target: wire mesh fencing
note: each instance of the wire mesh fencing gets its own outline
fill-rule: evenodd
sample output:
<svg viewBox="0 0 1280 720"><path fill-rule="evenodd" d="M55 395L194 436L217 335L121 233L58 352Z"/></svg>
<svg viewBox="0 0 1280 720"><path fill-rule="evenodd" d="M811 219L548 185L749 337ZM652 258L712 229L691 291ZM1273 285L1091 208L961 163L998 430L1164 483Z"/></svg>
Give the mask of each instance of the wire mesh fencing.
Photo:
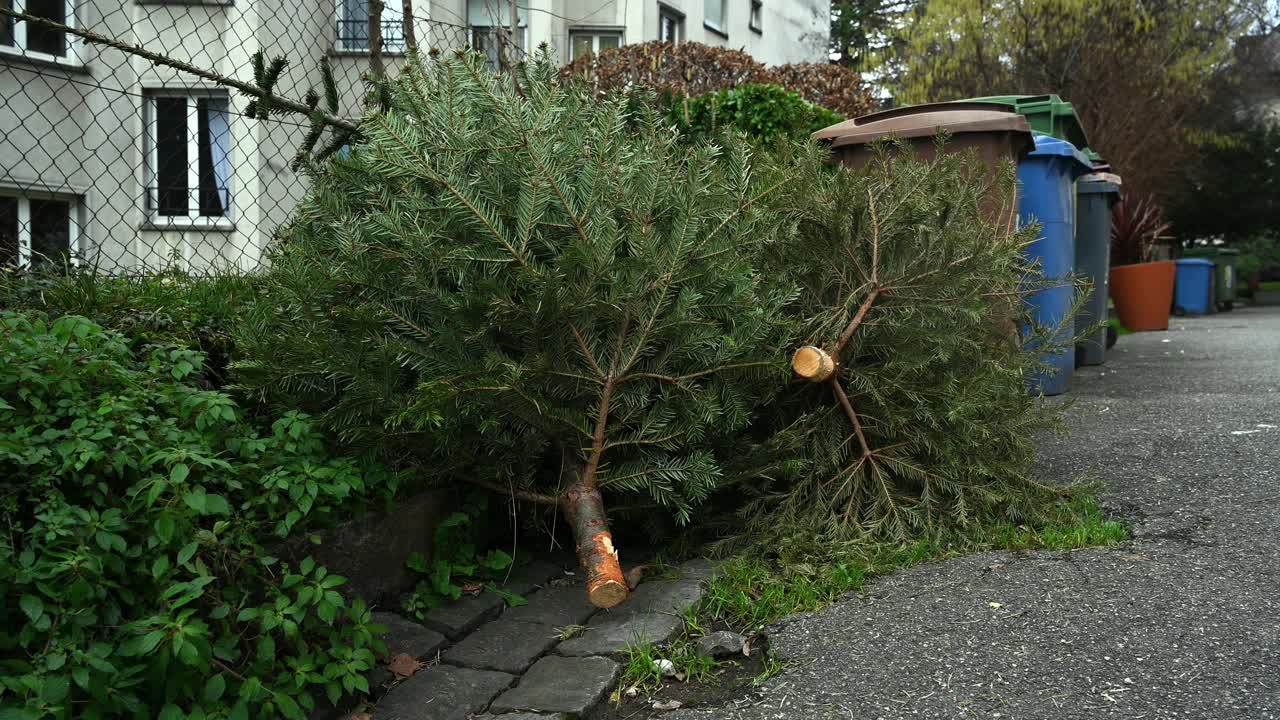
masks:
<svg viewBox="0 0 1280 720"><path fill-rule="evenodd" d="M245 116L250 99L213 82L35 22L0 15L0 267L33 268L74 263L109 273L137 273L178 266L190 272L251 270L259 266L277 228L284 224L309 187L306 177L293 169L293 159L310 125L302 115L259 120ZM320 89L322 61L332 68L340 100L340 116L355 118L361 114L370 62L369 0L0 0L0 9L37 16L143 48L237 80L251 80L254 54L290 60L275 88L282 94L301 98L308 88ZM385 72L393 75L404 61L412 36L421 50L475 46L476 28L412 15L406 18L398 0L387 0L380 27Z"/></svg>

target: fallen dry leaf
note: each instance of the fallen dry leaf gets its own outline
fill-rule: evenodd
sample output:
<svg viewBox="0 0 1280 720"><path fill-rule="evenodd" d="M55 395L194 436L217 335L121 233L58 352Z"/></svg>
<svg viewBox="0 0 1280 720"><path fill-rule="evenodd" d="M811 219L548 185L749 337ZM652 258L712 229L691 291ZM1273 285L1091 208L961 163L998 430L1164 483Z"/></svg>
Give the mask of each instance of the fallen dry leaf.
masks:
<svg viewBox="0 0 1280 720"><path fill-rule="evenodd" d="M995 602L990 602L988 603L989 607L997 609L1003 607L1003 603Z"/></svg>
<svg viewBox="0 0 1280 720"><path fill-rule="evenodd" d="M393 673L397 679L402 679L410 677L422 667L422 664L417 662L412 656L404 653L400 653L392 657L387 664L387 669Z"/></svg>
<svg viewBox="0 0 1280 720"><path fill-rule="evenodd" d="M471 594L477 594L484 589L484 585L481 583L470 583L462 585L462 591Z"/></svg>
<svg viewBox="0 0 1280 720"><path fill-rule="evenodd" d="M671 700L667 701L657 701L652 704L652 709L663 711L668 711L675 710L681 707L682 703L677 700Z"/></svg>
<svg viewBox="0 0 1280 720"><path fill-rule="evenodd" d="M650 567L646 565L638 565L628 570L625 576L629 589L633 590L642 582L644 574Z"/></svg>

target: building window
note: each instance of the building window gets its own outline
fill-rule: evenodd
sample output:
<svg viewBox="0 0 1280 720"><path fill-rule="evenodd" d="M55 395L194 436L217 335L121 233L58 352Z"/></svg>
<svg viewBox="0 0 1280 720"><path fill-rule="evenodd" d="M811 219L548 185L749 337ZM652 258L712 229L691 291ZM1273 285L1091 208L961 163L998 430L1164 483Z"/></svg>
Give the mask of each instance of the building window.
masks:
<svg viewBox="0 0 1280 720"><path fill-rule="evenodd" d="M502 54L502 42L510 26L510 3L504 1L484 0L467 0L467 18L470 29L470 44L472 49L486 56L491 66L495 68L499 67ZM516 46L511 54L517 60L526 58L527 49L528 15L527 3L517 4L517 31L513 40Z"/></svg>
<svg viewBox="0 0 1280 720"><path fill-rule="evenodd" d="M725 0L704 0L704 26L721 35L726 35L725 14Z"/></svg>
<svg viewBox="0 0 1280 720"><path fill-rule="evenodd" d="M618 48L622 43L622 33L618 31L604 31L570 30L570 61L583 56L598 53L604 50Z"/></svg>
<svg viewBox="0 0 1280 720"><path fill-rule="evenodd" d="M151 222L170 224L181 223L229 224L231 215L231 160L230 103L226 94L180 95L161 92L147 97L147 171L147 210Z"/></svg>
<svg viewBox="0 0 1280 720"><path fill-rule="evenodd" d="M668 42L674 45L680 43L684 38L684 15L664 5L659 4L659 41Z"/></svg>
<svg viewBox="0 0 1280 720"><path fill-rule="evenodd" d="M366 52L370 49L369 24L369 0L338 0L338 9L335 48L341 51ZM384 0L381 23L383 51L397 53L405 52L403 6L400 0Z"/></svg>
<svg viewBox="0 0 1280 720"><path fill-rule="evenodd" d="M762 0L751 0L751 8L749 24L750 29L758 33L762 33L762 26L763 4Z"/></svg>
<svg viewBox="0 0 1280 720"><path fill-rule="evenodd" d="M19 195L0 190L0 267L36 268L42 265L56 267L76 261L79 255L79 225L76 213L78 202L73 197L49 195Z"/></svg>
<svg viewBox="0 0 1280 720"><path fill-rule="evenodd" d="M73 37L62 31L50 29L40 25L17 20L10 16L0 17L0 52L14 53L34 58L59 62L77 62L72 54ZM45 18L58 23L75 27L74 0L0 0L0 7L18 12Z"/></svg>

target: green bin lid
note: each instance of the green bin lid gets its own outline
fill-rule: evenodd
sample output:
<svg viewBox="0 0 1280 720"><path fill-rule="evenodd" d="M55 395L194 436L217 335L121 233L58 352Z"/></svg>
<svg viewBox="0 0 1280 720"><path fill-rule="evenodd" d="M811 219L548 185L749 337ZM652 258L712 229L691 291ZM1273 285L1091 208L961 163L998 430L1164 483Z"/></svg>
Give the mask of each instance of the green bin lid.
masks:
<svg viewBox="0 0 1280 720"><path fill-rule="evenodd" d="M1081 123L1073 105L1054 93L1043 95L1009 95L972 98L959 102L982 101L1014 106L1017 113L1027 116L1034 130L1066 140L1088 154L1089 143L1086 131Z"/></svg>

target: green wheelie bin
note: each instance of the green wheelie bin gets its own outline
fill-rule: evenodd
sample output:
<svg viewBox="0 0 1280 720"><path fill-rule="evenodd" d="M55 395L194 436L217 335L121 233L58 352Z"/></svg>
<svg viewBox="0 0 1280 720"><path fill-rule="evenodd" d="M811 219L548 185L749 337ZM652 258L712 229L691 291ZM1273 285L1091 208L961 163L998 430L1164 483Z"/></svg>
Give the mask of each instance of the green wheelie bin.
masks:
<svg viewBox="0 0 1280 720"><path fill-rule="evenodd" d="M1012 95L971 98L962 102L978 101L996 103L1011 106L1014 111L1026 117L1033 131L1067 141L1096 160L1089 150L1089 144L1087 134L1072 104L1053 94L1046 95Z"/></svg>
<svg viewBox="0 0 1280 720"><path fill-rule="evenodd" d="M1236 258L1240 253L1239 249L1211 246L1189 248L1183 252L1184 257L1196 257L1209 259L1215 262L1214 289L1214 302L1218 311L1229 311L1233 309L1238 282L1238 273L1235 266Z"/></svg>

